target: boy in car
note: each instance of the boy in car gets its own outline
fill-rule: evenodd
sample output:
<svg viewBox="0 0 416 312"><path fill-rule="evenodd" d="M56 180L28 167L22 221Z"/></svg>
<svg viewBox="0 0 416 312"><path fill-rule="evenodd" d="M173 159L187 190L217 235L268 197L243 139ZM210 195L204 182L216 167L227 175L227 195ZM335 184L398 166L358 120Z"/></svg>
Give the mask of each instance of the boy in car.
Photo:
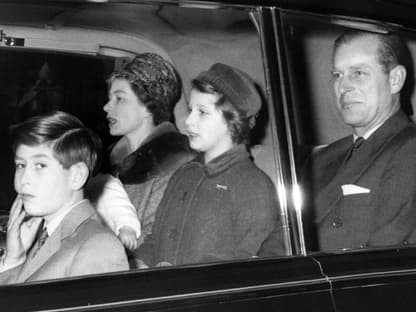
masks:
<svg viewBox="0 0 416 312"><path fill-rule="evenodd" d="M89 201L84 198L84 187L96 164L99 141L91 131L72 115L60 111L30 118L12 129L12 139L16 165L14 183L15 189L18 195L11 208L7 232L7 249L0 262L0 284L34 281L124 270L129 268L123 245L111 231L101 223Z"/></svg>

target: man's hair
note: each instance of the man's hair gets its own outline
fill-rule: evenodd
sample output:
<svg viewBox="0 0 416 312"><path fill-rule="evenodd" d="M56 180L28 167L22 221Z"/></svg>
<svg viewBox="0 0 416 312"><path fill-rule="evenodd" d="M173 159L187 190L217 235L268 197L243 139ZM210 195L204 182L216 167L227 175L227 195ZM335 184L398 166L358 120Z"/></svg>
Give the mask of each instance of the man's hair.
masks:
<svg viewBox="0 0 416 312"><path fill-rule="evenodd" d="M107 82L110 88L112 82L116 79L125 79L129 84L132 90L138 98L153 116L153 120L156 126L165 121L170 121L172 117L173 108L180 98L182 91L182 85L180 77L173 65L171 63L155 53L143 53L137 55L132 61L128 63L119 70L111 74Z"/></svg>
<svg viewBox="0 0 416 312"><path fill-rule="evenodd" d="M101 142L98 136L92 131L84 126L82 122L73 115L60 111L52 111L44 114L35 116L11 127L11 140L14 153L20 145L34 146L46 144L52 149L54 156L65 169L69 169L73 165L79 162L85 163L88 168L91 176L95 172L98 162L98 158L101 153Z"/></svg>
<svg viewBox="0 0 416 312"><path fill-rule="evenodd" d="M385 73L389 73L396 65L403 65L407 70L409 67L410 57L409 52L405 44L399 36L395 33L390 32L385 34L358 30L348 30L340 35L335 41L334 46L334 55L341 45L349 43L355 39L367 37L375 38L379 44L377 49L378 55L378 60Z"/></svg>
<svg viewBox="0 0 416 312"><path fill-rule="evenodd" d="M245 114L239 110L233 105L231 104L230 100L226 98L226 96L209 83L196 78L192 80L192 87L196 90L200 92L214 95L218 98L215 104L216 108L222 111L223 116L226 123L230 132L233 143L241 144L242 143L249 143L250 133L251 128L254 126L253 117L245 117Z"/></svg>

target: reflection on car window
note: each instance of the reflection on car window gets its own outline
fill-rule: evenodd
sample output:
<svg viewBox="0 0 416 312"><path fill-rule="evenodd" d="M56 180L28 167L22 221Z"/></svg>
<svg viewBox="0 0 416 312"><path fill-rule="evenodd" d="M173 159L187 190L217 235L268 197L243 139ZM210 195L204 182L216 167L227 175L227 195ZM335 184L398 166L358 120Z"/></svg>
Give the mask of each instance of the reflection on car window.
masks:
<svg viewBox="0 0 416 312"><path fill-rule="evenodd" d="M216 63L222 63L247 73L253 80L259 89L262 103L256 125L254 129L249 152L255 163L261 169L256 173L268 181L265 187L276 197L274 184L278 170L274 155L275 151L272 144L271 125L273 116L269 116L265 96L265 87L263 65L259 37L249 11L241 10L231 10L184 8L173 6L129 5L121 5L98 6L93 9L86 7L73 14L66 23L77 36L72 36L74 51L65 46L65 53L56 51L61 36L68 36L64 32L65 28L57 29L54 34L56 41L45 42L44 50L0 50L2 56L2 70L0 75L2 83L1 95L5 104L2 108L6 113L0 116L8 116L8 121L3 123L4 129L0 132L7 140L7 127L28 117L51 110L57 109L72 113L77 116L88 126L100 135L104 143L104 148L111 146L117 139L110 136L106 113L102 108L108 101L108 92L106 80L114 70L119 70L136 54L150 52L159 54L174 64L181 77L184 92L174 110L175 123L180 132L186 133L185 121L188 115L188 104L191 91L191 80ZM0 196L4 196L1 209L8 210L14 197L13 184L13 174L14 168L11 152L3 149L1 154L8 162L8 174L1 177L2 189ZM234 257L214 257L208 252L205 258L197 262L208 262L256 257L262 243L269 234L272 229L263 229L257 224L253 224L265 233L259 236L255 250L240 254ZM106 33L105 43L99 41L101 37L88 36L89 28L96 29L108 24L108 10L115 14L111 25L115 31ZM281 212L274 197L271 223L275 225ZM238 216L238 212L230 210L231 218L248 218L250 222L259 216L252 205L253 218L247 216ZM137 45L133 45L134 40L125 40L125 47L119 42L120 32L126 33L133 38L137 38ZM91 40L94 47L101 47L96 52L100 56L83 55L80 51L91 49ZM216 190L227 191L229 186L217 182ZM25 13L36 21L36 12L30 10ZM220 198L207 198L205 205L211 200L217 200L220 208ZM38 22L42 25L47 23L41 15ZM157 191L158 184L153 184L153 191ZM24 20L25 16L19 16L16 20ZM229 224L224 224L225 228L234 226ZM166 232L162 235L175 235ZM210 214L218 214L214 210ZM176 264L188 263L180 261ZM134 204L134 198L130 198Z"/></svg>
<svg viewBox="0 0 416 312"><path fill-rule="evenodd" d="M413 114L410 104L408 87L413 89L413 60L409 50L414 44L409 34L387 30L381 26L375 28L370 32L362 25L356 29L332 25L322 18L311 15L309 19L295 13L287 14L286 37L290 53L289 57L297 141L295 148L298 173L306 194L304 217L309 251L326 251L391 246L404 246L416 242L414 226L416 219L414 182L416 178L416 164L413 156L416 149L416 134L414 125L409 116Z"/></svg>

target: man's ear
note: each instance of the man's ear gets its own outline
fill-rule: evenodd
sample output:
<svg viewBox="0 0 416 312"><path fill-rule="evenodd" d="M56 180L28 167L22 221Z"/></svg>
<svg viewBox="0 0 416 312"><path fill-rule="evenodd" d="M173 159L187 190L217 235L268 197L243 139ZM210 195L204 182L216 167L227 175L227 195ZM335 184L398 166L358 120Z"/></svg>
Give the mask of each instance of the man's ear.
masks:
<svg viewBox="0 0 416 312"><path fill-rule="evenodd" d="M403 86L406 78L406 71L405 67L401 65L397 65L390 71L389 78L391 90L393 94L399 93Z"/></svg>
<svg viewBox="0 0 416 312"><path fill-rule="evenodd" d="M71 188L74 190L79 190L83 188L88 178L89 174L89 170L86 164L82 162L77 162L79 163L74 164L69 168L70 172L70 176L69 176Z"/></svg>

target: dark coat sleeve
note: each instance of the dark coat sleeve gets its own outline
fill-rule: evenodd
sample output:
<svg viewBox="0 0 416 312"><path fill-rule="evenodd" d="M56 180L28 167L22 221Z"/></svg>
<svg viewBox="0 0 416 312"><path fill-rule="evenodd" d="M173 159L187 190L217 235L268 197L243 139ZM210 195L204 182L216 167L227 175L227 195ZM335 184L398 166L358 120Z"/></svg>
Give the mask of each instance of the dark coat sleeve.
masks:
<svg viewBox="0 0 416 312"><path fill-rule="evenodd" d="M280 253L281 245L283 241L280 218L278 213L279 209L275 188L272 182L266 177L262 175L259 178L250 180L249 178L244 179L243 189L239 191L239 196L236 197L234 216L234 235L236 243L236 258L248 258L254 255L260 255L260 250L263 243L273 232L275 235L273 241L277 245L273 247L274 252Z"/></svg>

